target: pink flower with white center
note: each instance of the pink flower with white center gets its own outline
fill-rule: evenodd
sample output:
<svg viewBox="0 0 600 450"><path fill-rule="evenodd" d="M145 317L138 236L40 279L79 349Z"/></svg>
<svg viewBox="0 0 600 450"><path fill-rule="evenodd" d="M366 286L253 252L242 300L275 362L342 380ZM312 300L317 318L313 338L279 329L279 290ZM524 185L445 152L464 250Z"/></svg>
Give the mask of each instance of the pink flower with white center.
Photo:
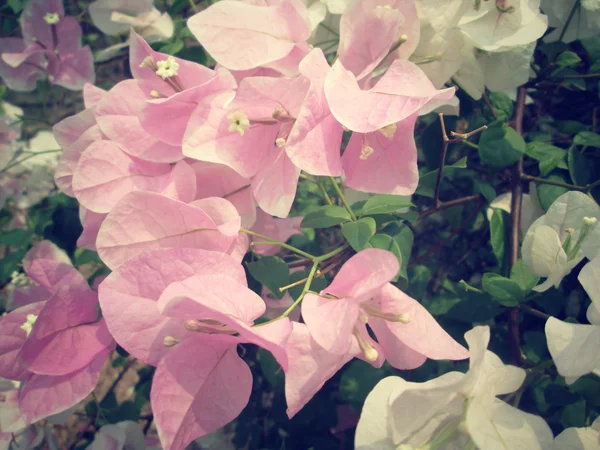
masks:
<svg viewBox="0 0 600 450"><path fill-rule="evenodd" d="M20 91L32 91L35 87L36 81L47 75L50 82L72 90L81 90L86 82L93 83L95 78L92 54L89 46L81 47L81 28L75 18L65 16L62 0L31 0L27 5L20 16L20 23L24 39L9 38L1 39L2 52L0 56L0 75L9 88Z"/></svg>
<svg viewBox="0 0 600 450"><path fill-rule="evenodd" d="M242 176L248 178L252 177L252 191L259 206L267 213L280 217L287 217L295 195L300 169L290 160L285 151L286 142L299 111L309 85L308 80L301 77L291 78L251 77L243 79L236 93L223 93L215 95L198 106L192 115L187 127L183 142L183 152L185 156L199 160L228 165Z"/></svg>
<svg viewBox="0 0 600 450"><path fill-rule="evenodd" d="M134 356L149 364L157 366L151 393L151 401L161 443L166 450L183 448L193 440L222 426L235 418L247 403L251 391L252 381L250 370L237 354L237 344L253 343L270 351L285 369L288 363L284 347L292 326L287 318L254 328L253 322L264 313L266 308L262 299L247 287L244 269L236 260L226 254L202 250L178 248L153 250L143 253L131 259L106 278L100 286L100 299L105 319L118 342Z"/></svg>
<svg viewBox="0 0 600 450"><path fill-rule="evenodd" d="M115 347L115 343L107 329L104 319L98 320L98 294L92 290L79 272L73 268L67 255L48 241L42 241L34 246L24 258L23 266L28 277L37 285L38 301L16 309L0 319L0 376L20 382L19 389L14 396L20 419L14 421L13 425L0 424L2 431L10 431L67 409L84 399L95 387L105 359Z"/></svg>

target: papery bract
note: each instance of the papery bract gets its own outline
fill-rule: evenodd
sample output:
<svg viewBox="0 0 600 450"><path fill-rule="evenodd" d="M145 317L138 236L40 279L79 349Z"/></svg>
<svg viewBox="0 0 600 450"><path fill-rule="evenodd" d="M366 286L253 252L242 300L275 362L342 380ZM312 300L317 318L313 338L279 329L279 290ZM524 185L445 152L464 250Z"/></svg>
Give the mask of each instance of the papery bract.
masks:
<svg viewBox="0 0 600 450"><path fill-rule="evenodd" d="M131 192L121 199L108 215L101 226L96 244L99 255L108 266L114 269L129 259L147 250L164 247L179 247L200 248L225 252L232 246L240 227L241 218L233 205L226 200L218 198L203 199L187 204L152 192Z"/></svg>

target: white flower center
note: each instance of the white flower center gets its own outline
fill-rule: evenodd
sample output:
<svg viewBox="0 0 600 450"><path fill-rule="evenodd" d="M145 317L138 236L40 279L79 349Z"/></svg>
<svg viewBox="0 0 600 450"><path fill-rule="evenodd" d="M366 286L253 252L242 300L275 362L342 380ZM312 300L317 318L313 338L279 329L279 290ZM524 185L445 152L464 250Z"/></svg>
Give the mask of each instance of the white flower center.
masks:
<svg viewBox="0 0 600 450"><path fill-rule="evenodd" d="M33 314L28 314L26 317L26 322L23 323L19 328L26 332L26 336L29 336L38 317L37 315Z"/></svg>
<svg viewBox="0 0 600 450"><path fill-rule="evenodd" d="M52 25L57 24L60 20L59 14L57 13L51 13L49 12L45 14L43 18L46 23L50 25Z"/></svg>
<svg viewBox="0 0 600 450"><path fill-rule="evenodd" d="M21 382L16 380L11 380L11 382L15 388L15 389L19 389L19 388L21 384Z"/></svg>
<svg viewBox="0 0 600 450"><path fill-rule="evenodd" d="M177 63L174 57L170 56L165 60L157 61L156 63L157 67L156 74L164 80L168 78L173 77L178 75L179 63Z"/></svg>
<svg viewBox="0 0 600 450"><path fill-rule="evenodd" d="M229 124L228 131L233 132L238 132L242 137L245 132L250 126L250 122L247 116L242 110L239 110L234 112L227 115L228 121L229 119Z"/></svg>

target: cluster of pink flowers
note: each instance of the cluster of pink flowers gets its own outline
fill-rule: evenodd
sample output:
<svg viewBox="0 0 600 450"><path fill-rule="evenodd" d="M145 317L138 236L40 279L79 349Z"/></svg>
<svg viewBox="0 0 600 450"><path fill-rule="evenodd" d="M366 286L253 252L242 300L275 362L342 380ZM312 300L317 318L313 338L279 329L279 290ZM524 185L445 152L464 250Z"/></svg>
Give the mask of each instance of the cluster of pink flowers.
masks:
<svg viewBox="0 0 600 450"><path fill-rule="evenodd" d="M64 152L54 178L61 191L79 200L84 230L77 245L95 250L113 272L99 286L98 297L60 251L47 242L37 245L27 257L25 272L38 286L28 286L29 291L43 290L47 300L21 306L0 320L1 345L0 376L23 383L7 398L24 424L70 407L91 392L103 360L114 347L112 337L133 356L157 368L150 397L160 440L165 449L183 449L189 442L233 420L247 404L252 384L251 371L237 353L238 344L255 344L271 352L286 374L286 396L290 418L349 360L358 357L379 368L385 361L399 369L417 368L428 359L465 359L469 353L446 333L422 306L390 283L400 269L395 255L384 250L366 249L352 257L341 267L330 286L319 293L308 293L302 304L303 323L282 317L261 325L254 322L267 312L264 300L248 288L241 260L250 245L248 229L280 242L299 232L299 218L289 218L301 170L313 176L343 176L348 186L363 192L403 195L414 193L418 179L414 126L418 116L454 99L454 88L437 90L420 68L406 59L418 40L415 3L407 0L391 6L380 0L364 0L347 9L341 20L339 58L331 67L324 52L306 44L311 31L307 8L300 1L246 2L223 0L189 19L188 27L218 64L215 70L155 51L133 31L130 38L130 65L134 79L120 82L107 92L91 85L83 87L86 110L55 125L54 134ZM49 397L47 402L28 403L34 389ZM342 155L341 148L343 131L353 132ZM56 27L66 21L60 8ZM273 246L263 248L263 254L277 251ZM378 339L372 339L367 324Z"/></svg>
<svg viewBox="0 0 600 450"><path fill-rule="evenodd" d="M0 436L19 431L27 425L70 408L86 398L95 387L105 360L116 345L98 308L98 294L90 288L86 280L71 264L69 256L49 241L42 241L29 251L22 262L26 276L16 276L18 286L13 293L12 311L0 318L0 377L13 381L13 390L1 392L2 410L0 417Z"/></svg>
<svg viewBox="0 0 600 450"><path fill-rule="evenodd" d="M73 90L81 90L85 83L93 83L95 78L92 53L88 46L81 47L82 30L76 18L65 16L64 7L61 0L31 0L26 6L20 17L20 22L23 38L0 38L0 76L9 88L18 91L30 91L35 89L37 80L47 77L51 83Z"/></svg>

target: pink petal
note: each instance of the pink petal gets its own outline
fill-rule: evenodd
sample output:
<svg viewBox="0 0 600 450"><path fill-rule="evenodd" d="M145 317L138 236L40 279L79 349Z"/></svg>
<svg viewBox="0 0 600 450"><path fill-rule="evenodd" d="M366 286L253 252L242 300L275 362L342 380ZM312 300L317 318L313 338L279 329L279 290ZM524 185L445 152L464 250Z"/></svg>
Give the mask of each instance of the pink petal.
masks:
<svg viewBox="0 0 600 450"><path fill-rule="evenodd" d="M84 104L86 109L91 108L97 104L103 98L107 91L90 83L84 84L83 90Z"/></svg>
<svg viewBox="0 0 600 450"><path fill-rule="evenodd" d="M90 47L86 46L73 53L60 56L60 67L59 71L53 74L53 78L50 79L52 83L66 88L72 90L81 90L86 83L94 83L95 79L95 75L93 62L93 58Z"/></svg>
<svg viewBox="0 0 600 450"><path fill-rule="evenodd" d="M163 343L165 336L172 336L178 339L191 335L182 325L180 320L161 316L156 303L167 286L174 282L181 281L194 275L219 274L226 274L245 286L246 276L243 267L235 260L226 254L195 249L170 248L149 251L134 257L107 277L99 287L99 296L101 308L109 329L119 344L136 357L146 363L156 365L160 359L169 350Z"/></svg>
<svg viewBox="0 0 600 450"><path fill-rule="evenodd" d="M162 446L166 450L182 450L195 439L219 428L234 419L247 404L252 388L252 375L247 365L237 354L236 345L238 339L227 336L212 337L206 341L202 335L179 344L161 360L156 370L151 391L151 400L155 421Z"/></svg>
<svg viewBox="0 0 600 450"><path fill-rule="evenodd" d="M136 80L142 80L150 82L151 89L155 89L165 96L171 96L176 92L149 67L140 67L143 60L148 56L152 57L155 61L166 60L170 55L154 51L144 39L132 30L130 36L130 66L131 72ZM215 72L207 67L193 62L178 58L174 58L179 65L177 79L182 87L186 90L199 85L205 84L215 76Z"/></svg>
<svg viewBox="0 0 600 450"><path fill-rule="evenodd" d="M186 128L191 115L198 104L206 97L220 91L235 89L236 83L230 72L225 69L219 69L215 75L203 84L190 88L164 99L149 100L145 103L140 112L140 123L147 132L156 138L170 145L181 146ZM165 116L170 119L165 121Z"/></svg>
<svg viewBox="0 0 600 450"><path fill-rule="evenodd" d="M72 265L69 257L65 252L50 241L45 240L39 242L32 247L23 258L23 267L28 277L43 287L51 293L55 292L66 277L76 278L81 276Z"/></svg>
<svg viewBox="0 0 600 450"><path fill-rule="evenodd" d="M22 64L15 68L6 63L0 55L0 76L9 89L17 91L31 91L35 89L37 80L42 79L45 75L45 71L39 68L29 64ZM1 38L0 45L3 54L10 52L22 52L25 47L23 40L15 38ZM42 65L44 58L42 54L36 54L31 56L29 62L33 63L37 65Z"/></svg>
<svg viewBox="0 0 600 450"><path fill-rule="evenodd" d="M115 342L107 329L105 321L101 319L97 322L65 329L49 336L38 340L32 332L33 337L26 340L19 354L19 359L26 369L36 374L58 376L65 375L81 369L91 363L96 356L109 350L114 350Z"/></svg>
<svg viewBox="0 0 600 450"><path fill-rule="evenodd" d="M311 48L306 42L297 42L291 52L282 58L271 63L265 64L264 69L266 71L272 70L277 72L274 74L265 74L271 76L295 77L299 74L298 67L303 58L310 52Z"/></svg>
<svg viewBox="0 0 600 450"><path fill-rule="evenodd" d="M62 146L64 151L59 160L54 176L54 181L62 192L70 196L74 196L72 185L72 179L78 163L81 156L87 147L94 142L103 140L107 137L102 133L98 125L94 125L88 129L73 143L67 146Z"/></svg>
<svg viewBox="0 0 600 450"><path fill-rule="evenodd" d="M335 63L332 70L327 76L325 82L325 94L334 117L343 125L353 131L364 133L372 132L405 119L418 112L429 102L433 100L448 100L454 96L454 88L444 89L438 91L427 77L415 64L401 60L396 60L374 87L366 91L361 90L353 74L344 68L339 61Z"/></svg>
<svg viewBox="0 0 600 450"><path fill-rule="evenodd" d="M293 235L302 234L301 224L303 217L295 217L283 219L277 219L259 210L257 214L256 222L252 228L253 231L267 236L274 240L285 242ZM263 255L269 255L277 253L281 247L274 245L261 245L254 248L256 252Z"/></svg>
<svg viewBox="0 0 600 450"><path fill-rule="evenodd" d="M92 291L79 272L75 271L73 276L69 276L62 279L60 284L56 287L52 297L46 303L37 320L30 337L32 339L42 339L64 329L87 323L91 323L96 321L98 317L97 304L98 306L98 300L96 292Z"/></svg>
<svg viewBox="0 0 600 450"><path fill-rule="evenodd" d="M446 333L426 309L416 301L391 284L387 284L381 291L380 302L380 308L384 313L395 314L408 314L410 322L405 324L400 322L384 321L384 325L389 333L396 337L398 342L407 346L411 349L429 358L437 360L448 359L454 360L468 358L469 354L467 350L455 341L451 336ZM386 346L394 343L390 335L381 343L387 356L395 351L395 347Z"/></svg>
<svg viewBox="0 0 600 450"><path fill-rule="evenodd" d="M105 361L111 350L107 349L96 357L89 365L78 371L70 374L56 377L44 375L34 375L25 383L21 387L19 398L19 406L26 415L29 423L35 422L51 415L57 414L70 408L86 398L96 386L100 373Z"/></svg>
<svg viewBox="0 0 600 450"><path fill-rule="evenodd" d="M400 30L405 18L394 2L390 3L386 0L365 0L351 4L344 12L340 21L340 41L338 52L340 62L360 80L370 73L386 56L390 48L401 35ZM418 19L416 15L416 8L413 1L413 8L415 12L413 19L418 25Z"/></svg>
<svg viewBox="0 0 600 450"><path fill-rule="evenodd" d="M198 160L227 165L244 177L249 178L255 175L263 165L263 161L271 153L280 125L272 125L252 124L242 136L236 132L229 131L230 124L227 115L235 111L226 106L232 99L234 93L224 93L212 97L198 106L191 116L183 140L183 155Z"/></svg>
<svg viewBox="0 0 600 450"><path fill-rule="evenodd" d="M96 107L96 119L101 129L110 139L120 145L121 149L135 157L154 162L174 162L180 160L183 156L179 147L169 145L158 140L146 132L141 125L137 116L139 107L143 105L148 97L140 88L136 80L127 80L119 83L109 91Z"/></svg>
<svg viewBox="0 0 600 450"><path fill-rule="evenodd" d="M216 223L214 219L202 209L161 195L149 192L131 192L125 196L109 214L101 226L96 245L101 259L113 270L131 258L145 251L158 248L177 247L199 248L210 250L226 251L236 236L222 234L219 228L229 232L235 227L236 223ZM221 199L221 207L227 207L226 213L237 214L234 207L224 199ZM237 215L237 228L239 231L240 219Z"/></svg>
<svg viewBox="0 0 600 450"><path fill-rule="evenodd" d="M310 83L304 77L299 77L288 79L284 78L262 77L250 77L242 80L231 105L230 109L234 111L239 109L243 110L250 120L266 120L273 119L273 115L277 107L283 107L289 116L293 117L297 116Z"/></svg>
<svg viewBox="0 0 600 450"><path fill-rule="evenodd" d="M68 117L62 120L53 126L52 130L57 141L63 150L69 150L82 136L85 132L96 125L95 110L92 108L88 108L74 115Z"/></svg>
<svg viewBox="0 0 600 450"><path fill-rule="evenodd" d="M83 206L97 213L108 213L126 193L140 190L156 192L184 202L191 202L194 198L196 185L194 173L187 163L180 161L174 166L164 163L153 163L135 159L123 152L118 145L111 141L98 141L91 144L84 152L79 160L73 179L73 188L75 196Z"/></svg>
<svg viewBox="0 0 600 450"><path fill-rule="evenodd" d="M83 227L83 230L77 241L77 247L86 249L96 251L96 242L99 231L102 224L107 215L108 214L99 214L86 209L80 205L80 220Z"/></svg>
<svg viewBox="0 0 600 450"><path fill-rule="evenodd" d="M379 131L367 134L353 133L342 157L347 186L358 191L373 193L399 195L410 195L414 193L418 184L419 177L417 163L417 150L414 138L414 127L418 114L414 115L396 124L397 129L391 139L386 137ZM374 151L364 159L363 152L366 145Z"/></svg>
<svg viewBox="0 0 600 450"><path fill-rule="evenodd" d="M352 298L356 302L363 302L378 294L379 290L393 279L399 271L399 266L397 258L389 251L378 249L366 249L353 256L347 261L343 265L332 282L328 287L321 291L321 294L329 293L334 295L339 298Z"/></svg>
<svg viewBox="0 0 600 450"><path fill-rule="evenodd" d="M39 41L47 48L54 49L51 27L44 19L45 13L54 13L58 14L61 20L65 18L64 8L61 0L32 0L27 5L22 12L20 18L21 31L23 35L24 40L28 43L34 42L35 40Z"/></svg>
<svg viewBox="0 0 600 450"><path fill-rule="evenodd" d="M349 361L354 357L353 353L346 353L339 355L328 352L320 346L312 339L307 327L303 324L292 322L293 330L287 342L286 347L289 362L289 366L285 376L285 392L287 404L287 415L291 418L300 411L305 404L319 391L326 381L330 378Z"/></svg>
<svg viewBox="0 0 600 450"><path fill-rule="evenodd" d="M265 312L266 308L264 301L244 285L238 284L227 276L206 275L208 276L195 276L185 280L173 283L166 288L158 302L159 311L163 314L183 320L201 320L210 319L219 321L237 332L242 340L261 346L272 353L285 370L288 364L284 346L291 331L291 326L288 319L281 319L270 324L256 327L250 327L255 319L259 317Z"/></svg>
<svg viewBox="0 0 600 450"><path fill-rule="evenodd" d="M62 18L55 26L57 38L57 44L55 50L60 54L60 58L62 61L63 56L74 53L81 49L81 45L82 31L78 21L75 17L67 16Z"/></svg>
<svg viewBox="0 0 600 450"><path fill-rule="evenodd" d="M4 316L0 317L0 376L12 380L23 380L28 378L31 374L17 361L17 356L21 349L27 337L26 332L20 327L27 322L27 315L38 315L44 306L44 302L39 302L21 307Z"/></svg>
<svg viewBox="0 0 600 450"><path fill-rule="evenodd" d="M202 45L218 63L232 70L246 70L265 65L282 58L290 53L297 42L305 41L310 34L309 25L289 1L271 6L258 6L235 1L225 0L211 6L188 19L188 27Z"/></svg>
<svg viewBox="0 0 600 450"><path fill-rule="evenodd" d="M285 150L288 156L297 167L313 175L320 176L340 176L342 172L340 153L340 148L343 131L342 127L331 114L324 92L325 77L331 70L321 50L316 48L302 61L299 67L301 75L309 80L311 84L286 143Z"/></svg>
<svg viewBox="0 0 600 450"><path fill-rule="evenodd" d="M312 338L322 347L329 352L340 355L348 352L352 344L353 330L358 321L360 312L358 304L347 299L328 299L309 293L303 299L301 308L302 316Z"/></svg>
<svg viewBox="0 0 600 450"><path fill-rule="evenodd" d="M195 275L189 278L169 284L162 293L157 304L158 310L163 314L184 319L195 319L199 320L210 319L232 318L243 323L250 325L265 312L266 308L263 300L255 293L247 287L245 283L240 283L225 274L219 275Z"/></svg>
<svg viewBox="0 0 600 450"><path fill-rule="evenodd" d="M267 213L279 217L287 217L291 209L296 193L298 180L300 173L300 169L294 165L287 155L283 150L273 146L272 154L263 163L263 169L258 172L252 181L252 189L256 200L260 208Z"/></svg>
<svg viewBox="0 0 600 450"><path fill-rule="evenodd" d="M250 185L250 180L240 175L232 169L226 165L198 161L194 162L191 162L191 167L194 171L197 185L196 190L198 199L210 197L221 197L231 202L236 208L242 219L242 227L249 228L253 225L256 219L256 206Z"/></svg>

